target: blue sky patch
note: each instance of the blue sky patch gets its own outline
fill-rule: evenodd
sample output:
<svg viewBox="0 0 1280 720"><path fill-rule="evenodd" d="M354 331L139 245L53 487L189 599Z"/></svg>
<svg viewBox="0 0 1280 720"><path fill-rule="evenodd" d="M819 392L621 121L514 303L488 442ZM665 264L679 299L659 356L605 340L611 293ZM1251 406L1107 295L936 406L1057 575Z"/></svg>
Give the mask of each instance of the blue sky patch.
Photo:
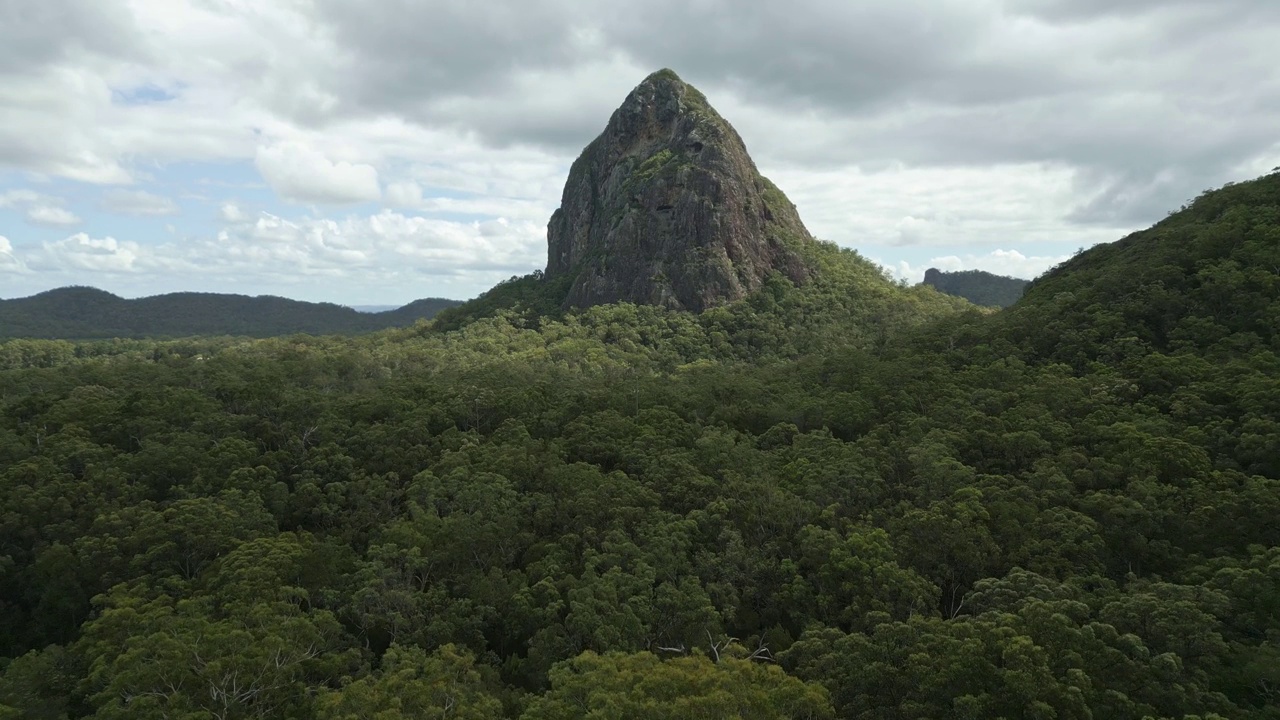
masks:
<svg viewBox="0 0 1280 720"><path fill-rule="evenodd" d="M153 84L145 84L136 87L112 90L112 104L127 106L137 106L155 104L166 102L176 99L181 88L180 84L172 90Z"/></svg>

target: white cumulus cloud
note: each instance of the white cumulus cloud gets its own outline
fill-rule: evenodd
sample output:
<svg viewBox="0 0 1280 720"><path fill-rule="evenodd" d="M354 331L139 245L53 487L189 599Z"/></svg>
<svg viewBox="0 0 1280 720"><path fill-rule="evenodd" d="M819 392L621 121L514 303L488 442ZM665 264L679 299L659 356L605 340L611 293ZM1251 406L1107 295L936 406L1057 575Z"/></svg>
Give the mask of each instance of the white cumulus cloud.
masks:
<svg viewBox="0 0 1280 720"><path fill-rule="evenodd" d="M126 294L153 294L162 288L232 292L275 287L274 292L315 300L332 300L334 286L351 284L382 288L386 295L405 301L427 296L470 297L508 277L529 272L545 262L545 226L541 221L498 219L476 222L450 221L384 210L374 214L351 215L339 220L312 217L288 218L263 212L226 225L211 237L185 237L160 244L146 244L80 233L37 248L27 262L52 280L45 285L73 284L106 285Z"/></svg>
<svg viewBox="0 0 1280 720"><path fill-rule="evenodd" d="M224 222L233 223L239 223L248 220L249 216L234 202L224 202L219 209L219 216Z"/></svg>
<svg viewBox="0 0 1280 720"><path fill-rule="evenodd" d="M26 189L15 189L0 194L0 208L11 209L21 211L25 219L32 224L54 227L66 227L78 224L82 221L78 216L62 207L63 201L59 198L52 197Z"/></svg>
<svg viewBox="0 0 1280 720"><path fill-rule="evenodd" d="M297 142L285 142L262 147L257 150L255 164L262 176L278 195L291 201L322 204L346 204L380 200L381 196L377 170L372 165L331 160L319 151Z"/></svg>
<svg viewBox="0 0 1280 720"><path fill-rule="evenodd" d="M78 225L82 221L78 216L64 208L53 205L37 204L29 207L26 212L26 217L29 222L40 225L56 227L64 227Z"/></svg>
<svg viewBox="0 0 1280 720"><path fill-rule="evenodd" d="M917 266L902 260L888 269L897 277L913 282L922 282L925 271L930 268L936 268L943 271L982 270L999 275L1031 280L1056 265L1069 259L1070 255L1042 256L1037 255L1027 256L1017 250L997 249L985 254L947 255L933 257L925 264Z"/></svg>
<svg viewBox="0 0 1280 720"><path fill-rule="evenodd" d="M423 204L422 187L413 181L392 183L387 186L385 197L387 205L392 208L411 209L420 208Z"/></svg>
<svg viewBox="0 0 1280 720"><path fill-rule="evenodd" d="M60 241L44 243L44 249L48 259L62 269L75 269L104 272L131 272L137 270L142 249L136 242L126 241L119 241L112 237L94 238L82 232L70 236Z"/></svg>
<svg viewBox="0 0 1280 720"><path fill-rule="evenodd" d="M11 242L7 237L0 235L0 272L14 273L18 272L22 272L26 270L25 266L15 253Z"/></svg>

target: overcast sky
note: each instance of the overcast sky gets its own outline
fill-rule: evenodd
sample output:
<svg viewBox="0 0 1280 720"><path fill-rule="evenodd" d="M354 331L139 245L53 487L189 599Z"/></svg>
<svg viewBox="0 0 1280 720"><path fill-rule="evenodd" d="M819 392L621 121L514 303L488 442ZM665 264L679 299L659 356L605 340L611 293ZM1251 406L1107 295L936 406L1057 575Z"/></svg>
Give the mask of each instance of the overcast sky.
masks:
<svg viewBox="0 0 1280 720"><path fill-rule="evenodd" d="M668 66L700 89L740 132L760 169L790 195L813 234L856 249L915 282L927 267L978 268L1030 278L1077 250L1145 227L1209 187L1263 175L1280 162L1280 1L1264 0L558 0L0 0L0 297L18 297L69 284L92 285L129 297L183 290L264 294L356 304L399 304L422 296L472 297L505 278L545 266L545 223L555 209L569 164L631 89L653 70Z"/></svg>

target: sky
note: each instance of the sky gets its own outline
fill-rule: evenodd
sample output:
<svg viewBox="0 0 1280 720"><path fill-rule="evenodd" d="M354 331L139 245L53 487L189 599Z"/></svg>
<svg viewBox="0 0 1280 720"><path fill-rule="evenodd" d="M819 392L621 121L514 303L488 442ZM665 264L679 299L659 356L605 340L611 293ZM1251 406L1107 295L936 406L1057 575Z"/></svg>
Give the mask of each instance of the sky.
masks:
<svg viewBox="0 0 1280 720"><path fill-rule="evenodd" d="M1031 278L1082 249L1148 226L1209 188L1267 173L1280 162L1280 2L1268 0L687 0L376 0L0 0L0 298L21 297L65 285L92 285L129 298L183 290L284 296L311 301L397 305L422 297L470 298L502 280L546 266L546 223L558 203L569 165L635 85L652 71L668 66L701 90L741 134L758 167L789 195L813 235L852 248L913 283L930 267L983 270Z"/></svg>

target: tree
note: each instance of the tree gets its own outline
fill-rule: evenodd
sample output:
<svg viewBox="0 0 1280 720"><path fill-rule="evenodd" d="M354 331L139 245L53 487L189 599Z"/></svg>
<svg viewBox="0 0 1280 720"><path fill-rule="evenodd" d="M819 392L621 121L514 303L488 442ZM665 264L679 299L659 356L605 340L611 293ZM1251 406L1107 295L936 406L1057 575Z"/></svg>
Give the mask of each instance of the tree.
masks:
<svg viewBox="0 0 1280 720"><path fill-rule="evenodd" d="M551 672L551 690L531 703L521 720L576 720L580 718L611 718L619 720L652 720L696 718L749 718L788 720L814 720L833 717L825 689L789 677L778 666L725 656L717 664L701 654L664 661L649 653L609 653L602 655L588 652L555 667Z"/></svg>
<svg viewBox="0 0 1280 720"><path fill-rule="evenodd" d="M316 702L316 719L323 720L415 720L421 718L447 718L451 720L497 720L504 717L502 703L486 689L493 679L486 681L470 654L452 645L445 645L429 653L417 647L392 646L383 657L380 669L337 690L322 690Z"/></svg>

